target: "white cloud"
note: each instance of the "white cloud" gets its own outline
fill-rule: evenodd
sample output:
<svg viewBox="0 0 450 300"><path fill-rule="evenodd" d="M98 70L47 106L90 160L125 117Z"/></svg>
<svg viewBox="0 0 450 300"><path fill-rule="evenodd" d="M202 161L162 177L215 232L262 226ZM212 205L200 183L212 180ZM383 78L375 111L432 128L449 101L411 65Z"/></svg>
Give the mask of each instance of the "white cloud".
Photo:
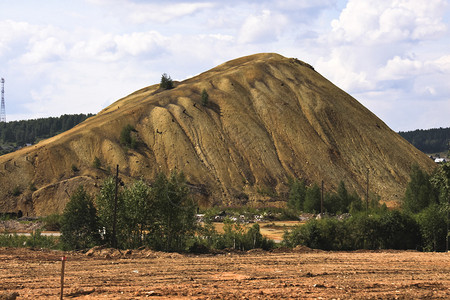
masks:
<svg viewBox="0 0 450 300"><path fill-rule="evenodd" d="M280 0L275 3L276 7L281 8L287 10L302 10L321 7L329 7L334 5L338 1L336 0L317 0L313 1L307 0Z"/></svg>
<svg viewBox="0 0 450 300"><path fill-rule="evenodd" d="M277 40L281 34L284 28L287 24L287 18L280 14L273 13L269 10L263 10L261 14L257 15L250 15L245 21L240 30L238 40L241 43L253 43L272 42Z"/></svg>
<svg viewBox="0 0 450 300"><path fill-rule="evenodd" d="M31 41L30 46L30 50L21 57L21 63L26 64L33 64L41 62L52 61L61 59L65 55L66 51L66 47L64 43L60 40L54 37L49 37L47 38Z"/></svg>
<svg viewBox="0 0 450 300"><path fill-rule="evenodd" d="M117 44L119 51L135 56L143 54L155 55L163 51L164 44L167 39L157 32L155 31L151 31L149 32L134 32L134 33L116 36L114 40Z"/></svg>
<svg viewBox="0 0 450 300"><path fill-rule="evenodd" d="M197 74L233 58L260 52L275 52L311 63L317 71L354 96L395 129L414 129L415 120L421 120L420 126L427 127L426 120L421 118L421 112L431 118L448 126L448 109L431 109L429 103L438 103L443 108L448 108L450 100L450 60L448 26L449 6L445 0L390 0L372 1L342 0L282 0L278 1L262 0L237 1L201 0L190 1L182 0L155 1L137 0L86 0L79 2L30 2L28 6L12 3L0 11L0 75L7 80L7 100L15 99L7 103L8 120L30 114L43 116L82 112L96 112L113 101L147 85L157 83L164 71L176 80L181 80L193 74Z"/></svg>
<svg viewBox="0 0 450 300"><path fill-rule="evenodd" d="M115 35L107 33L97 32L91 32L85 35L83 39L77 41L70 50L71 59L86 60L90 60L106 62L115 62L127 58L131 58L141 56L153 57L153 59L165 52L169 39L163 36L159 33L155 31L150 31L146 32L134 32L127 34L119 34Z"/></svg>
<svg viewBox="0 0 450 300"><path fill-rule="evenodd" d="M385 44L400 41L415 41L419 39L427 39L436 37L445 33L447 28L443 21L443 16L447 3L443 0L402 0L392 1L388 0L372 1L367 1L349 0L346 7L340 15L339 19L333 20L331 24L333 29L333 39L337 42L356 42L366 44Z"/></svg>
<svg viewBox="0 0 450 300"><path fill-rule="evenodd" d="M327 77L335 84L344 90L355 92L365 90L373 90L376 84L371 80L369 72L361 68L358 68L358 63L361 56L349 47L343 47L341 48L337 48L332 51L329 57L320 57L315 64L316 69Z"/></svg>
<svg viewBox="0 0 450 300"><path fill-rule="evenodd" d="M161 4L139 4L133 5L133 10L129 13L130 20L136 23L144 23L150 21L165 22L188 15L190 15L202 9L214 7L209 3L185 3L169 4L163 3Z"/></svg>
<svg viewBox="0 0 450 300"><path fill-rule="evenodd" d="M397 56L387 61L386 65L378 70L378 78L381 80L395 80L419 76L430 75L428 74L436 73L447 74L447 76L450 76L450 54L445 56L441 57L434 60L421 60L414 58L410 58L406 57L404 58Z"/></svg>
<svg viewBox="0 0 450 300"><path fill-rule="evenodd" d="M379 69L378 74L379 79L384 80L395 80L404 78L419 74L424 71L424 63L420 61L408 58L402 58L399 56L396 56L388 61L385 66Z"/></svg>
<svg viewBox="0 0 450 300"><path fill-rule="evenodd" d="M444 73L450 74L450 54L441 57L435 60L434 62L436 66L441 72L446 72Z"/></svg>
<svg viewBox="0 0 450 300"><path fill-rule="evenodd" d="M184 1L141 1L119 0L110 1L98 0L89 0L92 4L103 6L112 10L110 13L119 14L126 17L129 21L138 24L153 22L160 22L165 23L175 19L194 14L195 13L201 10L214 7L214 4L210 2L204 2L200 1L196 2Z"/></svg>

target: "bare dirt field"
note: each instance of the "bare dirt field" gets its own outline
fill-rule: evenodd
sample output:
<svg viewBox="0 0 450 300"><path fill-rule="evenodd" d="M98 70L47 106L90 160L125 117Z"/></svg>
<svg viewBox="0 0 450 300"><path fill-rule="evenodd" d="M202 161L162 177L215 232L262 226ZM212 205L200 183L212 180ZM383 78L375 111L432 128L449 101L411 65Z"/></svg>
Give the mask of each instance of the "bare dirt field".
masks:
<svg viewBox="0 0 450 300"><path fill-rule="evenodd" d="M58 251L0 248L0 299L5 298L13 293L18 293L17 299L59 299L61 268L61 257L66 254L64 299L142 299L146 298L163 299L276 299L280 298L323 299L450 299L450 253L427 253L400 251L364 252L322 252L300 247L294 250L282 252L265 252L261 250L255 250L244 253L231 253L192 255L155 252L148 250L122 251L107 249L100 249L86 253L66 253Z"/></svg>

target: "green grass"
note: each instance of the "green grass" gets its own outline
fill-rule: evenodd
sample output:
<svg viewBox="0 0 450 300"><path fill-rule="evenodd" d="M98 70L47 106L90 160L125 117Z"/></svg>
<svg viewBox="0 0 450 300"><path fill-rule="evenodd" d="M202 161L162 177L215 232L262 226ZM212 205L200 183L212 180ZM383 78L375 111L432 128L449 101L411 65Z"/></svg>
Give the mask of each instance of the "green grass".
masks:
<svg viewBox="0 0 450 300"><path fill-rule="evenodd" d="M61 249L59 241L59 237L49 236L43 236L40 231L35 231L29 236L8 233L4 233L0 234L0 247L28 248L38 248L53 249L58 250L56 249Z"/></svg>

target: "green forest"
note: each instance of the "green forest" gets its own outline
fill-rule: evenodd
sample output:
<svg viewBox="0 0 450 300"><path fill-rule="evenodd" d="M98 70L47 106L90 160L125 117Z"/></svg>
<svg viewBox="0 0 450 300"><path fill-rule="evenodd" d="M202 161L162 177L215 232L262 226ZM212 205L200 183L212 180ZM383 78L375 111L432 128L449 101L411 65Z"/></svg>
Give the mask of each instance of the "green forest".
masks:
<svg viewBox="0 0 450 300"><path fill-rule="evenodd" d="M450 127L448 128L441 128L431 129L425 130L419 129L412 131L403 132L399 132L400 135L412 144L418 149L425 153L432 154L443 152L446 152L450 150Z"/></svg>
<svg viewBox="0 0 450 300"><path fill-rule="evenodd" d="M28 144L34 144L43 139L49 138L72 128L89 117L94 116L91 114L76 114L68 115L66 114L59 117L53 117L16 121L0 123L0 155L17 150L19 148Z"/></svg>

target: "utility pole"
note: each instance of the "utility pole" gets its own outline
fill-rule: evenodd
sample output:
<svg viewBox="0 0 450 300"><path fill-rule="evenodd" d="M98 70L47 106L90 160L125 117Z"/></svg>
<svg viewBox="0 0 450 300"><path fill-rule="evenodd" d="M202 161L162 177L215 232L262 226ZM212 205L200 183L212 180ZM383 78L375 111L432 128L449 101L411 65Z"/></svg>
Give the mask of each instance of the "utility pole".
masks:
<svg viewBox="0 0 450 300"><path fill-rule="evenodd" d="M323 208L324 192L324 182L322 179L321 186L321 214L323 217Z"/></svg>
<svg viewBox="0 0 450 300"><path fill-rule="evenodd" d="M0 122L6 122L6 112L5 107L4 90L4 85L5 81L4 78L1 78L1 98L0 115Z"/></svg>
<svg viewBox="0 0 450 300"><path fill-rule="evenodd" d="M449 252L449 234L450 236L449 229L449 222L450 206L450 195L448 195L447 198L447 209L446 207L447 213L447 227L446 244L446 252Z"/></svg>
<svg viewBox="0 0 450 300"><path fill-rule="evenodd" d="M367 184L366 189L366 210L368 213L369 207L369 168L367 168L367 173L366 180Z"/></svg>
<svg viewBox="0 0 450 300"><path fill-rule="evenodd" d="M117 165L116 168L115 193L114 202L113 221L113 225L112 232L113 230L112 237L112 246L113 248L117 248L116 228L117 218L117 210L118 194L118 190L119 176L118 178L119 170L119 165Z"/></svg>

